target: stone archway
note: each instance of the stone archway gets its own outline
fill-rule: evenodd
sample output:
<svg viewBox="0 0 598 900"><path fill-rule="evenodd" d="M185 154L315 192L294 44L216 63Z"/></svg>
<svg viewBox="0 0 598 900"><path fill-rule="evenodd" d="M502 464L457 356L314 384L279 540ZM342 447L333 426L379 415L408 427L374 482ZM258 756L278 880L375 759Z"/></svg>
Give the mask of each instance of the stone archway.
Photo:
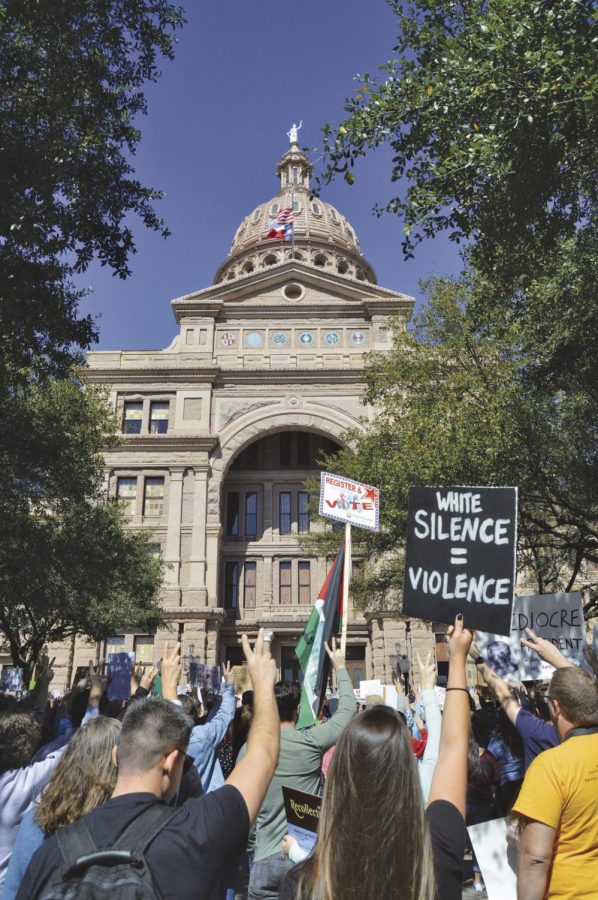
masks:
<svg viewBox="0 0 598 900"><path fill-rule="evenodd" d="M221 488L228 469L234 459L245 447L266 434L289 429L312 431L334 440L342 446L347 446L343 436L349 429L364 428L358 420L346 413L332 409L321 404L305 403L296 397L289 397L284 404L278 403L250 411L244 415L235 418L220 434L220 453L212 458L210 476L208 486L208 518L214 524L219 520Z"/></svg>

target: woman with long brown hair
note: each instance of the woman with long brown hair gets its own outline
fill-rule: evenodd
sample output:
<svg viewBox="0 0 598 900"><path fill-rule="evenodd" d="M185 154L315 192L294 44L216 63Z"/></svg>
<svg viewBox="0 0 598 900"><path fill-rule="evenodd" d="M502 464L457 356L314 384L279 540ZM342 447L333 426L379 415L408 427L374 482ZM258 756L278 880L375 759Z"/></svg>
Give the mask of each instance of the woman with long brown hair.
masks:
<svg viewBox="0 0 598 900"><path fill-rule="evenodd" d="M460 900L462 891L461 867L465 841L465 808L470 710L464 663L473 634L465 630L460 616L448 631L450 662L439 755L430 793L430 804L425 811L416 761L411 748L410 734L402 718L389 707L375 706L356 717L340 736L329 772L321 814L318 841L312 856L286 874L279 900L435 900Z"/></svg>
<svg viewBox="0 0 598 900"><path fill-rule="evenodd" d="M120 720L99 716L80 727L71 739L44 792L38 805L24 816L16 838L7 873L3 896L3 900L13 900L17 893L21 880L36 849L59 828L77 821L110 797L116 782L117 770L113 760L113 749L117 742L121 726Z"/></svg>

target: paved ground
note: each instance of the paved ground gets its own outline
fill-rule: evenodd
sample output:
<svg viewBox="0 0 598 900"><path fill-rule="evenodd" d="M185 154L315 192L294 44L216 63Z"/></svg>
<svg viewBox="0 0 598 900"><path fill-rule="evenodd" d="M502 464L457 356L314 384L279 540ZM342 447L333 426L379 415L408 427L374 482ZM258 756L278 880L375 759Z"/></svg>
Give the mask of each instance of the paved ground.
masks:
<svg viewBox="0 0 598 900"><path fill-rule="evenodd" d="M463 900L473 900L473 898L482 898L482 900L488 896L485 894L476 894L471 883L468 885L464 886L462 896Z"/></svg>

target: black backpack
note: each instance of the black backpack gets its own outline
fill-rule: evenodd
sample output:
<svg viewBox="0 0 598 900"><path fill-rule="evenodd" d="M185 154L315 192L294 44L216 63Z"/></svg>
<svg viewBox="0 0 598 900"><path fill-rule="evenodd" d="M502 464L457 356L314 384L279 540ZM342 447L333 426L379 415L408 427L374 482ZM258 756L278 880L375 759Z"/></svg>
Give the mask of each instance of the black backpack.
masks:
<svg viewBox="0 0 598 900"><path fill-rule="evenodd" d="M153 879L144 855L151 842L177 813L177 809L158 804L153 804L139 815L127 828L112 848L98 849L84 819L58 830L56 836L64 863L38 895L38 900L112 900L161 900L162 896Z"/></svg>

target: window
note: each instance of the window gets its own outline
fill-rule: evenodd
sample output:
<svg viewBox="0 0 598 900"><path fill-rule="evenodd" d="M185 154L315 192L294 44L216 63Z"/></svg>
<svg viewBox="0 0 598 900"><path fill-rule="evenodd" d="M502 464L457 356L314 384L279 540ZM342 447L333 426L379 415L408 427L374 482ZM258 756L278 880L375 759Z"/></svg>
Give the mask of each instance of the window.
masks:
<svg viewBox="0 0 598 900"><path fill-rule="evenodd" d="M305 492L298 492L298 532L301 533L308 532L310 529L309 502L309 493Z"/></svg>
<svg viewBox="0 0 598 900"><path fill-rule="evenodd" d="M256 224L260 221L261 217L261 207L259 207L254 210L252 217L252 224Z"/></svg>
<svg viewBox="0 0 598 900"><path fill-rule="evenodd" d="M134 638L135 661L136 659L136 664L148 665L152 665L154 660L154 636L139 636Z"/></svg>
<svg viewBox="0 0 598 900"><path fill-rule="evenodd" d="M254 560L244 563L244 584L243 599L244 609L256 609L256 576L257 564Z"/></svg>
<svg viewBox="0 0 598 900"><path fill-rule="evenodd" d="M291 180L293 184L297 184L298 182L298 168L294 166L291 169Z"/></svg>
<svg viewBox="0 0 598 900"><path fill-rule="evenodd" d="M169 401L156 401L150 403L150 433L155 434L164 434L168 432L169 405Z"/></svg>
<svg viewBox="0 0 598 900"><path fill-rule="evenodd" d="M280 492L279 497L279 534L291 534L291 492Z"/></svg>
<svg viewBox="0 0 598 900"><path fill-rule="evenodd" d="M257 492L248 492L245 496L245 537L257 537Z"/></svg>
<svg viewBox="0 0 598 900"><path fill-rule="evenodd" d="M161 516L163 512L164 500L164 477L146 477L144 489L144 498L143 515L155 517Z"/></svg>
<svg viewBox="0 0 598 900"><path fill-rule="evenodd" d="M123 422L123 434L140 434L142 425L143 405L142 401L130 402L128 401L124 403Z"/></svg>
<svg viewBox="0 0 598 900"><path fill-rule="evenodd" d="M283 681L287 681L303 683L303 674L296 656L294 646L281 646L281 676Z"/></svg>
<svg viewBox="0 0 598 900"><path fill-rule="evenodd" d="M122 504L123 512L127 515L134 515L136 503L136 499L137 477L119 477L117 481L117 499Z"/></svg>
<svg viewBox="0 0 598 900"><path fill-rule="evenodd" d="M302 207L300 202L295 200L292 205L293 205L293 209L294 213L298 213L297 214L301 212Z"/></svg>
<svg viewBox="0 0 598 900"><path fill-rule="evenodd" d="M298 437L298 465L301 467L308 467L310 462L310 435L306 432L299 432Z"/></svg>
<svg viewBox="0 0 598 900"><path fill-rule="evenodd" d="M280 605L292 605L292 584L291 561L281 561L279 564L279 601Z"/></svg>
<svg viewBox="0 0 598 900"><path fill-rule="evenodd" d="M225 590L224 605L226 609L235 610L238 608L238 569L239 567L237 562L226 562L225 567Z"/></svg>
<svg viewBox="0 0 598 900"><path fill-rule="evenodd" d="M122 652L124 651L125 639L124 634L119 636L114 636L106 638L106 643L105 654L107 658L109 654Z"/></svg>
<svg viewBox="0 0 598 900"><path fill-rule="evenodd" d="M314 258L314 265L317 267L325 267L327 263L326 256L325 258L322 254L318 255Z"/></svg>
<svg viewBox="0 0 598 900"><path fill-rule="evenodd" d="M292 458L291 459L292 437L291 432L281 432L279 436L280 466L290 466Z"/></svg>
<svg viewBox="0 0 598 900"><path fill-rule="evenodd" d="M299 561L298 566L298 585L299 589L298 594L298 599L300 604L311 604L310 561Z"/></svg>
<svg viewBox="0 0 598 900"><path fill-rule="evenodd" d="M227 494L226 519L226 535L230 537L239 537L239 492L234 491Z"/></svg>
<svg viewBox="0 0 598 900"><path fill-rule="evenodd" d="M321 216L322 211L320 206L317 202L313 202L312 204L312 208L313 214L317 216Z"/></svg>
<svg viewBox="0 0 598 900"><path fill-rule="evenodd" d="M148 543L148 549L154 559L159 560L161 557L161 543Z"/></svg>
<svg viewBox="0 0 598 900"><path fill-rule="evenodd" d="M278 213L279 209L279 204L277 203L273 203L270 207L269 212L270 216L274 216Z"/></svg>

